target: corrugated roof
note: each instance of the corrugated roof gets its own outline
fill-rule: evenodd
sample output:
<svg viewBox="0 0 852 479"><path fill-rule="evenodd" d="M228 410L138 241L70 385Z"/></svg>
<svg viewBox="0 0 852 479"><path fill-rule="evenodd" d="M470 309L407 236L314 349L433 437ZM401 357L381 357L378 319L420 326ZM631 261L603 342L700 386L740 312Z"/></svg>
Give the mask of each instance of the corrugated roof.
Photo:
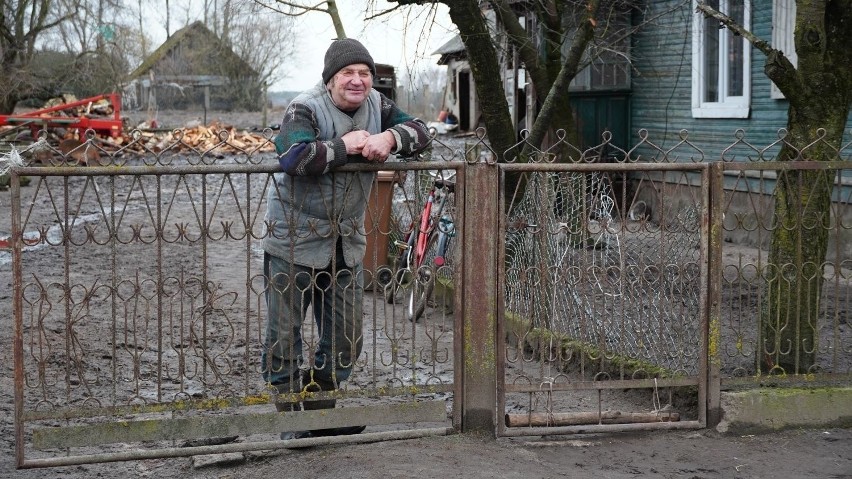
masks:
<svg viewBox="0 0 852 479"><path fill-rule="evenodd" d="M462 52L466 50L464 43L459 35L456 35L448 41L443 45L436 50L433 54L439 54L443 55L448 54Z"/></svg>

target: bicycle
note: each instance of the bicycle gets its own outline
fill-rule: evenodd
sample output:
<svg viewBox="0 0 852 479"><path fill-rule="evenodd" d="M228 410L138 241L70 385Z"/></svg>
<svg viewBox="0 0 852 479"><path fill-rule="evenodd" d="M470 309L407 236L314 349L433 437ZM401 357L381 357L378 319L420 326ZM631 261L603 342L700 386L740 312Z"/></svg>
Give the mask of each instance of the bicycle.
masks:
<svg viewBox="0 0 852 479"><path fill-rule="evenodd" d="M431 187L419 217L413 218L404 241L394 241L394 245L399 249L393 271L387 269L379 273L378 282L384 289L384 296L387 303L395 304L400 291L405 291L407 320L418 323L434 290L438 270L447 264L452 239L456 234L452 216L446 207L450 196L454 194L455 184L451 179L455 174L454 170L447 176L429 172L433 178Z"/></svg>

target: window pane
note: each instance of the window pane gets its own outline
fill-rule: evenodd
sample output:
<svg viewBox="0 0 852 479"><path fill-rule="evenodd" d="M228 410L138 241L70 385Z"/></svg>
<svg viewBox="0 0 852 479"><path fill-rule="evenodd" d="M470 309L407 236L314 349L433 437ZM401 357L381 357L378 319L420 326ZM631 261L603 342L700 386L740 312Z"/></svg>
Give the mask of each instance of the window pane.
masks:
<svg viewBox="0 0 852 479"><path fill-rule="evenodd" d="M704 23L704 102L715 102L719 101L719 94L718 90L719 80L719 21L711 18L705 18ZM716 2L707 2L712 6ZM713 7L718 9L718 6Z"/></svg>
<svg viewBox="0 0 852 479"><path fill-rule="evenodd" d="M729 29L728 32L728 73L728 96L743 96L744 40L739 36L735 36ZM737 24L743 25L744 21L744 11L743 0L731 0L729 15Z"/></svg>

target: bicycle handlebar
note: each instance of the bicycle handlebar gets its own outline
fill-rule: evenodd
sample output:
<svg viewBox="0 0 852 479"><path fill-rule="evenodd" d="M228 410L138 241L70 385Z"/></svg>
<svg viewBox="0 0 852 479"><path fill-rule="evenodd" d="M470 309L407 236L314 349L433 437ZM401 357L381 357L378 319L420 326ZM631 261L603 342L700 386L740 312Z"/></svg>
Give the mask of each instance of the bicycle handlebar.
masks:
<svg viewBox="0 0 852 479"><path fill-rule="evenodd" d="M455 182L447 179L435 179L434 184L436 188L447 188L450 193L454 192Z"/></svg>

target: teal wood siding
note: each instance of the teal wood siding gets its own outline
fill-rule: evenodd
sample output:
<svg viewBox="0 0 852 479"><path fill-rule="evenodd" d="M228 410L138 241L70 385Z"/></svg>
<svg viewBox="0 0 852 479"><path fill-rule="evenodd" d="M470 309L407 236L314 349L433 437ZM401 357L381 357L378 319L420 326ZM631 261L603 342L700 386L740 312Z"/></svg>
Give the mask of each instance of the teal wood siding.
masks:
<svg viewBox="0 0 852 479"><path fill-rule="evenodd" d="M722 159L722 151L737 142L735 132L741 128L744 132L744 139L759 149L765 148L778 140L779 129L786 128L788 101L770 98L770 82L763 72L765 57L759 50L751 48L751 105L749 119L694 119L691 112L692 30L693 5L679 0L646 1L642 14L634 14L634 24L672 10L632 36L632 52L634 67L631 100L631 140L634 145L640 142L639 130L646 129L649 141L664 149L670 149L679 142L681 130L688 130L688 140L697 148L684 145L675 150L678 161L689 161L690 157L710 161ZM750 31L770 42L772 33L772 0L753 0ZM725 155L724 160L745 160L758 154L752 149L741 145L730 149ZM644 156L658 154L652 148L641 148L636 151ZM852 119L850 119L845 143L851 140ZM777 148L770 148L764 155L773 158Z"/></svg>

